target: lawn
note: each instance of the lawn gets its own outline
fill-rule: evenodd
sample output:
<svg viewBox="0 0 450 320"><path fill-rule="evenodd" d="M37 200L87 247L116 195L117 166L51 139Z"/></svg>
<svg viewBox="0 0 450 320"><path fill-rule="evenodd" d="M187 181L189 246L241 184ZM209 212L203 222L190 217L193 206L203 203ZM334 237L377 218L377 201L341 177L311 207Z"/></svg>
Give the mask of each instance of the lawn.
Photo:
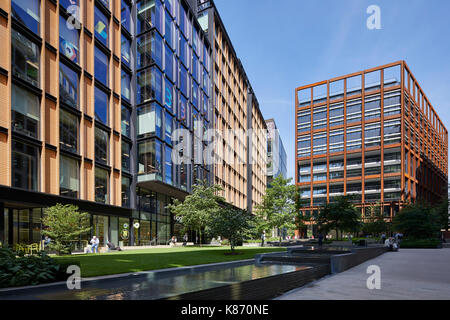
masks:
<svg viewBox="0 0 450 320"><path fill-rule="evenodd" d="M81 273L82 277L88 277L153 270L196 265L250 259L254 258L255 254L279 251L285 251L287 248L275 248L241 247L237 249L240 255L224 255L230 251L229 247L179 247L175 248L159 248L117 252L98 254L90 254L55 257L59 263L69 264L74 263L81 266Z"/></svg>

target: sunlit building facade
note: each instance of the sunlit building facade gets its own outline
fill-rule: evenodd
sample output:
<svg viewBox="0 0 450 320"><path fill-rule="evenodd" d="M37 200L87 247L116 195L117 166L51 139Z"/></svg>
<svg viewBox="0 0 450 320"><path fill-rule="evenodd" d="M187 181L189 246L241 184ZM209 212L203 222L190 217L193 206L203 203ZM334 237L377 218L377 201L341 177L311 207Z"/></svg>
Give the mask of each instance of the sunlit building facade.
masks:
<svg viewBox="0 0 450 320"><path fill-rule="evenodd" d="M306 204L305 214L315 215L322 206L337 196L352 195L355 203L360 208L363 218L370 218L374 206L379 207L386 220L391 220L404 204L421 199L430 202L437 201L447 193L448 175L448 132L404 60L390 64L297 88L295 92L296 114L296 183Z"/></svg>

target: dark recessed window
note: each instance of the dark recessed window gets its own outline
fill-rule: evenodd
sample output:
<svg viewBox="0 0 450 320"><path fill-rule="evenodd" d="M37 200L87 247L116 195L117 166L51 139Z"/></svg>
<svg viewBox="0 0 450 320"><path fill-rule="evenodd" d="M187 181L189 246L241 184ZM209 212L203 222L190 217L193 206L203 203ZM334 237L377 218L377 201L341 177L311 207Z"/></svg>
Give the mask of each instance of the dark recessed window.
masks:
<svg viewBox="0 0 450 320"><path fill-rule="evenodd" d="M79 86L78 84L79 78L77 72L76 72L62 63L60 63L59 76L59 80L60 84L59 88L60 96L60 101L74 108L78 109L78 90Z"/></svg>
<svg viewBox="0 0 450 320"><path fill-rule="evenodd" d="M123 105L122 104L121 111L121 131L122 135L129 137L130 137L130 124L131 112L129 108Z"/></svg>
<svg viewBox="0 0 450 320"><path fill-rule="evenodd" d="M156 67L152 67L152 68L142 71L137 74L137 103L139 104L155 100L162 104L162 74Z"/></svg>
<svg viewBox="0 0 450 320"><path fill-rule="evenodd" d="M79 192L79 162L75 159L69 157L61 156L60 159L60 195L73 198L78 198Z"/></svg>
<svg viewBox="0 0 450 320"><path fill-rule="evenodd" d="M96 127L95 130L95 161L100 163L103 164L108 165L108 156L109 136L107 132Z"/></svg>
<svg viewBox="0 0 450 320"><path fill-rule="evenodd" d="M130 178L126 177L122 177L122 207L130 208L130 187L131 181L130 183Z"/></svg>
<svg viewBox="0 0 450 320"><path fill-rule="evenodd" d="M40 108L39 97L13 84L12 87L12 104L11 108L12 130L37 139L39 138L40 116Z"/></svg>
<svg viewBox="0 0 450 320"><path fill-rule="evenodd" d="M101 122L106 125L108 125L108 94L106 93L102 90L96 87L95 88L95 119Z"/></svg>
<svg viewBox="0 0 450 320"><path fill-rule="evenodd" d="M137 34L139 34L151 29L151 28L156 27L162 35L162 3L158 0L142 0L137 5Z"/></svg>
<svg viewBox="0 0 450 320"><path fill-rule="evenodd" d="M128 40L122 33L121 38L121 48L122 64L123 62L126 66L130 67L130 49L131 45L130 40Z"/></svg>
<svg viewBox="0 0 450 320"><path fill-rule="evenodd" d="M40 148L12 140L12 186L14 187L36 191L39 191L39 149Z"/></svg>
<svg viewBox="0 0 450 320"><path fill-rule="evenodd" d="M106 46L109 47L108 44L108 36L109 22L107 17L96 7L95 6L95 11L94 15L95 21L95 28L94 26L96 40L97 39Z"/></svg>
<svg viewBox="0 0 450 320"><path fill-rule="evenodd" d="M130 32L131 12L130 7L122 0L121 3L121 21L122 27L123 27L128 31Z"/></svg>
<svg viewBox="0 0 450 320"><path fill-rule="evenodd" d="M162 68L162 38L155 30L142 36L137 39L137 69L152 65L154 63L155 63Z"/></svg>
<svg viewBox="0 0 450 320"><path fill-rule="evenodd" d="M126 72L122 70L121 73L121 92L122 98L123 98L128 101L130 100L130 92L131 76Z"/></svg>
<svg viewBox="0 0 450 320"><path fill-rule="evenodd" d="M108 171L103 169L97 168L95 168L95 201L101 203L108 204L109 202L108 191L109 179L109 175Z"/></svg>
<svg viewBox="0 0 450 320"><path fill-rule="evenodd" d="M129 172L130 172L130 154L131 146L130 144L123 141L122 142L122 171Z"/></svg>
<svg viewBox="0 0 450 320"><path fill-rule="evenodd" d="M59 31L60 37L60 52L64 55L69 59L75 63L79 63L79 35L78 30L74 27L68 28L66 19L61 16L60 17Z"/></svg>
<svg viewBox="0 0 450 320"><path fill-rule="evenodd" d="M37 34L39 34L40 18L40 0L11 0L11 12L13 17L20 21L25 25L32 31Z"/></svg>
<svg viewBox="0 0 450 320"><path fill-rule="evenodd" d="M110 85L109 84L108 80L109 80L108 74L109 66L109 59L106 54L103 53L99 48L95 47L95 55L94 74L95 78L105 85L106 86Z"/></svg>
<svg viewBox="0 0 450 320"><path fill-rule="evenodd" d="M78 117L68 112L61 109L60 114L60 144L61 148L69 152L78 153L78 129L79 131Z"/></svg>
<svg viewBox="0 0 450 320"><path fill-rule="evenodd" d="M39 77L40 51L38 46L20 33L14 30L11 31L12 53L12 74L32 84L37 87L39 87Z"/></svg>

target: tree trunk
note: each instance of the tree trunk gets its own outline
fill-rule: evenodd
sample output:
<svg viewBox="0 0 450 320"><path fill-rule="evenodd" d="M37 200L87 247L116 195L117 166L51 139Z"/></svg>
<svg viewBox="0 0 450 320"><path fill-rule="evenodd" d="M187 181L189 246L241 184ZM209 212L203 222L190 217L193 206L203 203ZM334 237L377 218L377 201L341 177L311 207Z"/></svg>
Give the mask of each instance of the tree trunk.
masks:
<svg viewBox="0 0 450 320"><path fill-rule="evenodd" d="M199 244L201 248L202 246L202 241L201 237L202 235L200 227L198 231L199 231Z"/></svg>

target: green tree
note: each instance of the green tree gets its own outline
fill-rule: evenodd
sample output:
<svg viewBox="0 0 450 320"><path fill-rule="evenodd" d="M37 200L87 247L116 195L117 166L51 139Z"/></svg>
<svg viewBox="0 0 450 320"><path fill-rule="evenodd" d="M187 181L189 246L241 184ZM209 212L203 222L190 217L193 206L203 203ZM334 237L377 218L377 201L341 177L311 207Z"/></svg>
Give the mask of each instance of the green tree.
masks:
<svg viewBox="0 0 450 320"><path fill-rule="evenodd" d="M393 225L394 229L403 233L405 238L410 239L424 239L437 238L440 232L441 224L437 210L426 203L422 202L418 202L416 203L407 205L393 218Z"/></svg>
<svg viewBox="0 0 450 320"><path fill-rule="evenodd" d="M208 225L211 216L221 210L219 203L226 201L223 197L217 195L217 193L223 190L221 186L217 185L209 186L207 182L198 180L196 185L193 185L193 189L192 194L188 195L182 202L177 199L174 200L174 203L169 205L168 207L175 216L177 218L179 218L184 227L196 231L199 236L200 246L201 244L202 232Z"/></svg>
<svg viewBox="0 0 450 320"><path fill-rule="evenodd" d="M365 221L362 225L362 231L366 234L374 235L378 235L384 232L388 232L390 228L389 227L389 223L386 222L383 216L381 209L381 204L378 202L374 204L365 209L369 212L370 216L369 217L365 216Z"/></svg>
<svg viewBox="0 0 450 320"><path fill-rule="evenodd" d="M224 207L211 214L210 219L208 226L208 232L213 236L221 236L229 240L231 248L231 252L233 252L238 242L242 240L247 236L249 231L251 227L252 216L245 211L239 209L228 207Z"/></svg>
<svg viewBox="0 0 450 320"><path fill-rule="evenodd" d="M85 233L90 231L90 217L88 213L80 213L78 207L73 205L69 205L56 204L56 205L45 209L46 214L42 220L43 225L47 227L41 232L46 236L50 237L51 241L49 245L49 248L56 251L58 255L65 254L69 254L73 251L74 242L77 241L80 234Z"/></svg>
<svg viewBox="0 0 450 320"><path fill-rule="evenodd" d="M337 238L339 238L339 230L341 233L341 240L343 232L358 232L361 226L360 217L360 212L350 200L351 196L338 196L340 197L335 197L333 203L327 203L320 211L316 220L320 230L324 232L328 232L335 229Z"/></svg>
<svg viewBox="0 0 450 320"><path fill-rule="evenodd" d="M295 228L296 204L296 186L289 184L293 179L286 179L281 175L272 181L271 188L266 189L266 194L263 196L262 203L256 206L256 213L258 224L258 229L263 230L267 232L275 228L282 230L283 228L290 229ZM280 233L280 247L282 238Z"/></svg>

